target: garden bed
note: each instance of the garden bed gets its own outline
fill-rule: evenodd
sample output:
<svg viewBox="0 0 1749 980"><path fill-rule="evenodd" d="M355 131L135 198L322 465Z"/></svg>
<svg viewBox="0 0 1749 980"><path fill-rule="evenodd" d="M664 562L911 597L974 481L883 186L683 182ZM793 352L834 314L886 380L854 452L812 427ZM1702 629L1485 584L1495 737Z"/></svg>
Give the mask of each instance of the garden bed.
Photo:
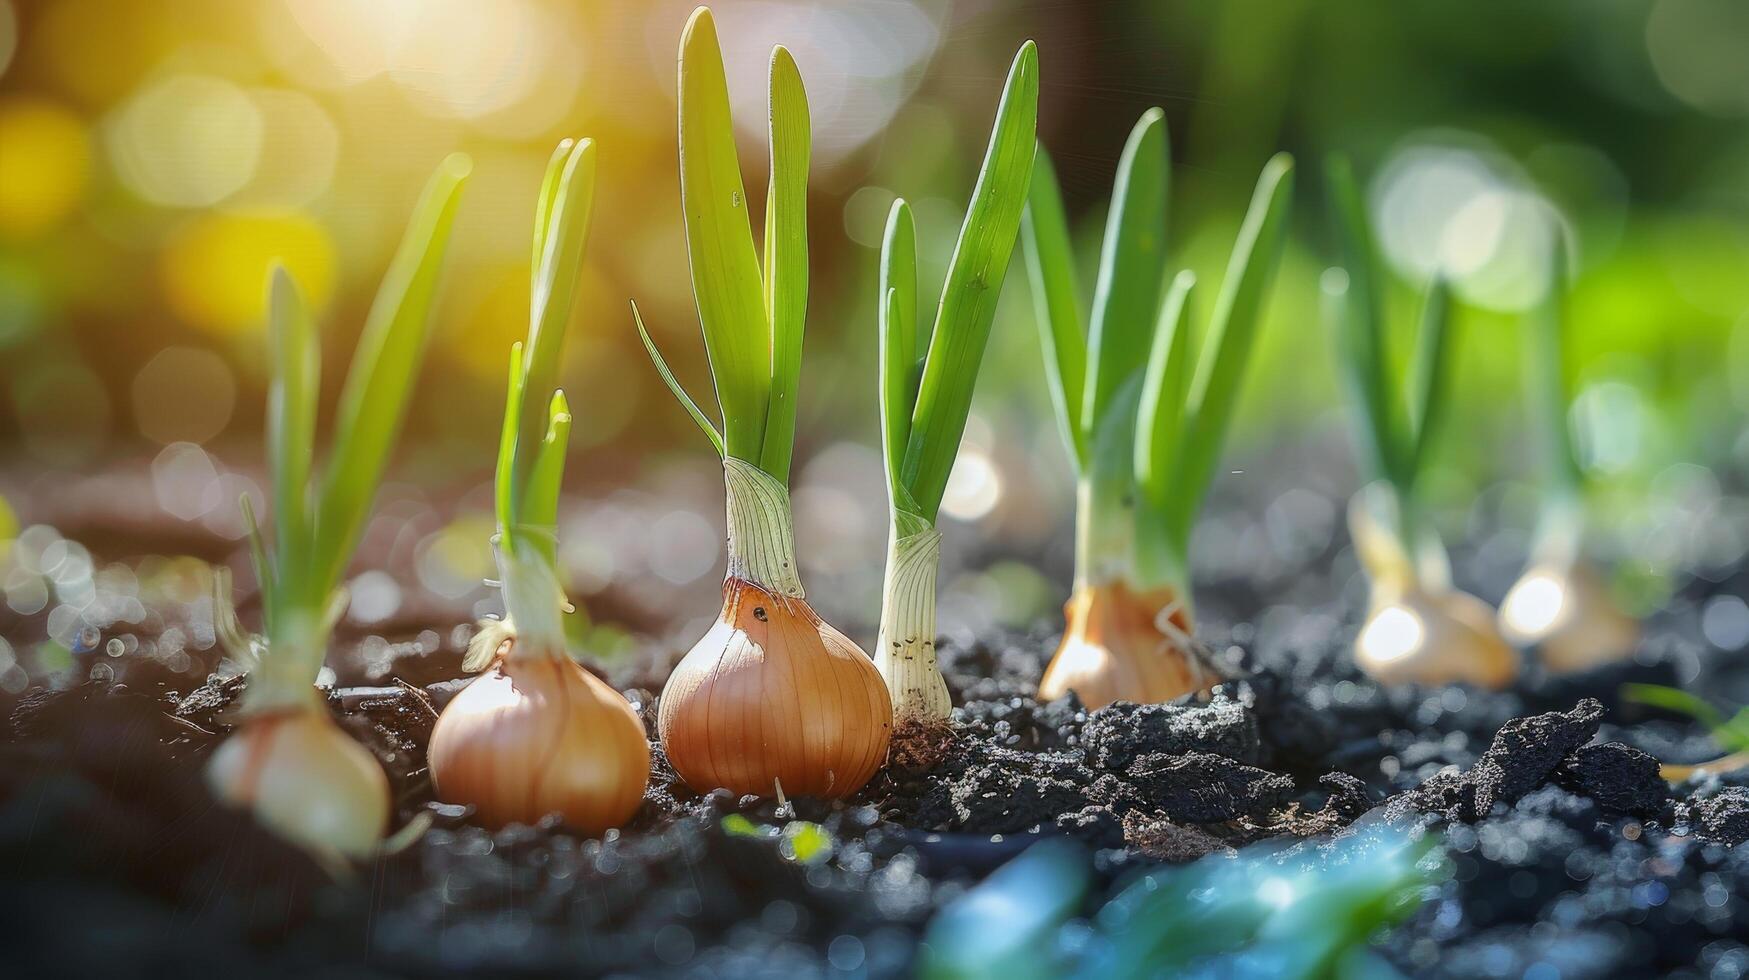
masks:
<svg viewBox="0 0 1749 980"><path fill-rule="evenodd" d="M1328 838L1381 822L1441 834L1450 871L1408 922L1383 939L1386 958L1413 976L1520 976L1542 962L1566 978L1680 970L1703 977L1749 964L1742 911L1730 898L1748 883L1749 792L1714 778L1670 791L1657 775L1655 756L1693 762L1712 750L1695 726L1618 699L1623 681L1693 681L1727 692L1745 680L1733 665L1696 654L1698 587L1652 623L1638 662L1568 679L1531 676L1506 694L1459 688L1384 691L1357 674L1343 653L1352 625L1322 640L1240 655L1245 678L1222 686L1208 702L1085 711L1070 699L1039 705L1029 696L1055 639L1048 630L942 643L941 660L957 705L955 736L933 771L891 766L849 803L698 796L677 781L659 752L644 806L626 830L593 840L553 824L489 832L470 825L465 809L433 800L423 754L437 712L462 685L456 623L376 654L370 676L341 674L329 707L384 762L396 797L397 825L430 822L412 843L341 881L206 795L200 771L246 678L215 676L197 687L141 651L117 657L86 653L99 678L56 691L31 689L15 699L0 762L0 857L15 963L27 973L142 968L304 972L347 962L397 974L904 975L933 914L1042 836L1076 840L1095 874L1089 910L1138 870L1270 841L1312 861ZM653 730L654 698L668 655L612 672Z"/></svg>

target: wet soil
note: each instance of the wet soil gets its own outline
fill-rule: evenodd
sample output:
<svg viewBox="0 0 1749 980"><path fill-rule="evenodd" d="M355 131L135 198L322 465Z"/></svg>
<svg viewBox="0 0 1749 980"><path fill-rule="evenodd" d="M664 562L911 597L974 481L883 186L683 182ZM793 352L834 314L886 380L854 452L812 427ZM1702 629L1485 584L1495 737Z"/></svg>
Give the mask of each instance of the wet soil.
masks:
<svg viewBox="0 0 1749 980"><path fill-rule="evenodd" d="M943 641L939 653L957 708L954 727L888 767L852 801L766 800L687 790L657 750L645 805L625 830L592 839L554 822L490 832L470 825L466 808L434 801L423 754L436 714L460 687L460 638L379 648L368 676L341 676L328 705L342 725L376 753L392 779L398 826L429 821L417 840L340 881L208 796L199 776L247 679L217 674L198 686L142 657L110 658L96 680L9 697L0 753L0 921L18 975L143 975L194 969L269 975L449 975L901 976L913 965L922 928L945 903L1042 836L1083 841L1099 879L1089 909L1135 870L1230 851L1258 841L1337 836L1380 822L1441 834L1453 872L1381 947L1398 969L1415 976L1737 976L1749 968L1749 842L1749 786L1712 776L1672 789L1657 776L1659 758L1694 762L1713 749L1692 724L1619 699L1622 682L1737 678L1735 664L1697 652L1690 600L1657 622L1637 661L1569 679L1530 674L1516 691L1380 689L1356 673L1343 652L1353 628L1264 650L1232 649L1244 674L1203 701L1085 710L1072 698L1040 705L1030 695L1054 640L1048 630ZM611 672L653 730L658 671L652 661Z"/></svg>

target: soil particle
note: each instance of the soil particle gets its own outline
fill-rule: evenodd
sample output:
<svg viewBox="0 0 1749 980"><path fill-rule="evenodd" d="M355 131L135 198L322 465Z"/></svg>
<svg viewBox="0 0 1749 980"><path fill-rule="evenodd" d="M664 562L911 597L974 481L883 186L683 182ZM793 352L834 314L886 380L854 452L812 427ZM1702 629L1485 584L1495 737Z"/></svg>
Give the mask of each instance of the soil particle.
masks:
<svg viewBox="0 0 1749 980"><path fill-rule="evenodd" d="M1514 720L1501 727L1489 748L1469 774L1469 782L1474 788L1474 814L1487 813L1496 802L1512 803L1543 783L1564 759L1596 734L1603 714L1602 704L1594 699L1583 699L1569 712L1556 711Z"/></svg>
<svg viewBox="0 0 1749 980"><path fill-rule="evenodd" d="M1140 756L1124 771L1124 778L1137 790L1141 804L1178 823L1217 823L1247 818L1260 821L1285 804L1294 792L1294 784L1288 777L1251 767L1223 756L1194 752L1177 755L1156 752Z"/></svg>
<svg viewBox="0 0 1749 980"><path fill-rule="evenodd" d="M909 773L922 773L933 769L952 754L957 744L957 737L951 725L944 722L905 721L895 727L890 742L888 765Z"/></svg>
<svg viewBox="0 0 1749 980"><path fill-rule="evenodd" d="M1124 770L1143 753L1212 753L1255 766L1261 759L1261 746L1255 714L1222 691L1206 703L1136 704L1122 701L1091 713L1081 736L1089 765L1106 770Z"/></svg>
<svg viewBox="0 0 1749 980"><path fill-rule="evenodd" d="M947 829L986 833L1012 833L1055 822L1058 816L1081 810L1089 801L1086 789L1091 775L1074 755L1063 753L1029 753L976 742L970 744L958 772L937 772L942 784L918 815L927 822L940 822Z"/></svg>
<svg viewBox="0 0 1749 980"><path fill-rule="evenodd" d="M1220 839L1196 827L1178 824L1162 816L1150 816L1138 812L1127 815L1123 821L1123 840L1148 858L1171 863L1186 863L1213 853L1232 853L1233 849Z"/></svg>
<svg viewBox="0 0 1749 980"><path fill-rule="evenodd" d="M1583 699L1570 711L1557 711L1514 719L1501 726L1488 749L1468 771L1445 770L1427 779L1421 786L1386 804L1394 815L1413 810L1440 814L1455 821L1474 822L1489 814L1497 804L1511 804L1547 781L1566 758L1596 734L1602 717L1602 704L1594 699Z"/></svg>
<svg viewBox="0 0 1749 980"><path fill-rule="evenodd" d="M1605 811L1647 817L1656 816L1667 807L1671 796L1668 784L1660 774L1658 760L1646 752L1617 742L1580 747L1553 773L1556 783L1572 791L1591 798Z"/></svg>
<svg viewBox="0 0 1749 980"><path fill-rule="evenodd" d="M1729 845L1741 844L1749 840L1749 787L1726 787L1713 796L1694 802L1689 809L1690 819L1703 836L1712 841Z"/></svg>

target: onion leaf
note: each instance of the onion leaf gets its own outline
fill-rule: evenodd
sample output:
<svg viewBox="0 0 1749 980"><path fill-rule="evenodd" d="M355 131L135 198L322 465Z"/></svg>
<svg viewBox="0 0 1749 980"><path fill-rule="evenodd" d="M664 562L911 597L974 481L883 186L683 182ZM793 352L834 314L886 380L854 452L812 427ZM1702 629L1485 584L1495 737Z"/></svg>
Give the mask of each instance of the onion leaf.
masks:
<svg viewBox="0 0 1749 980"><path fill-rule="evenodd" d="M1177 534L1187 535L1212 478L1234 409L1243 374L1284 244L1292 193L1292 159L1279 153L1265 165L1235 243L1221 291L1218 295L1185 411L1184 430L1171 502Z"/></svg>
<svg viewBox="0 0 1749 980"><path fill-rule="evenodd" d="M466 157L456 153L445 160L427 185L403 239L373 303L344 386L335 423L335 447L315 512L313 545L308 566L298 571L308 577L297 591L297 602L316 607L326 603L341 577L357 541L405 411L421 355L459 197L459 190L472 166Z"/></svg>
<svg viewBox="0 0 1749 980"><path fill-rule="evenodd" d="M1183 270L1174 279L1161 310L1145 372L1138 413L1134 468L1135 479L1144 497L1154 509L1168 508L1183 435L1184 405L1190 382L1190 321L1195 275Z"/></svg>
<svg viewBox="0 0 1749 980"><path fill-rule="evenodd" d="M519 497L547 427L545 404L558 385L564 336L569 326L592 213L597 165L594 140L562 141L543 183L541 208L536 215L537 264L532 286L529 334L524 351L523 403L519 410L520 425L516 445L513 485Z"/></svg>
<svg viewBox="0 0 1749 980"><path fill-rule="evenodd" d="M727 455L723 438L713 424L679 383L651 338L642 320L635 301L631 305L635 323L647 351L665 384L705 435L720 456Z"/></svg>
<svg viewBox="0 0 1749 980"><path fill-rule="evenodd" d="M693 289L723 421L723 440L728 454L756 464L761 461L772 372L772 337L761 289L761 269L754 251L746 198L734 138L726 80L714 20L706 7L693 12L682 36L679 73L679 133L681 189Z"/></svg>
<svg viewBox="0 0 1749 980"><path fill-rule="evenodd" d="M1404 476L1404 440L1399 435L1382 320L1382 300L1376 278L1376 262L1365 213L1352 169L1347 160L1336 156L1327 163L1327 191L1336 226L1341 264L1347 278L1347 287L1339 302L1331 298L1331 311L1337 315L1335 326L1338 357L1359 409L1363 442L1369 449L1377 475L1396 485Z"/></svg>
<svg viewBox="0 0 1749 980"><path fill-rule="evenodd" d="M879 289L883 299L880 321L880 387L883 446L890 495L897 501L901 492L909 499L901 478L901 469L910 437L912 416L916 399L917 369L917 268L914 219L905 199L897 198L890 209L882 245Z"/></svg>
<svg viewBox="0 0 1749 980"><path fill-rule="evenodd" d="M1403 493L1411 491L1420 474L1431 443L1442 417L1448 380L1445 365L1449 348L1451 306L1449 290L1443 277L1436 275L1424 300L1408 382L1409 416L1405 428L1411 441L1406 452Z"/></svg>
<svg viewBox="0 0 1749 980"><path fill-rule="evenodd" d="M764 305L770 324L770 398L759 466L778 479L786 482L793 453L808 284L806 206L811 134L809 109L803 84L792 55L780 45L773 50L769 70L769 131L771 166L765 222L764 259Z"/></svg>
<svg viewBox="0 0 1749 980"><path fill-rule="evenodd" d="M556 566L556 534L558 507L572 421L567 399L562 391L553 391L546 414L546 431L540 444L522 497L518 528L551 568Z"/></svg>
<svg viewBox="0 0 1749 980"><path fill-rule="evenodd" d="M921 377L902 474L922 517L933 521L953 465L970 408L975 383L1018 232L1036 151L1036 126L1039 79L1036 46L1028 40L1014 58L997 113L995 126L946 276Z"/></svg>
<svg viewBox="0 0 1749 980"><path fill-rule="evenodd" d="M1054 168L1047 153L1041 146L1036 153L1027 206L1022 218L1023 239L1050 393L1065 443L1078 470L1085 471L1089 463L1089 444L1080 422L1087 357L1087 343L1082 326L1072 247Z"/></svg>
<svg viewBox="0 0 1749 980"><path fill-rule="evenodd" d="M518 523L516 502L514 468L526 379L523 343L519 341L512 345L508 375L506 403L494 476L494 498L500 548L508 555L515 552L514 530Z"/></svg>
<svg viewBox="0 0 1749 980"><path fill-rule="evenodd" d="M269 305L269 330L274 362L266 416L266 442L272 479L275 550L282 565L295 568L303 564L311 543L310 476L314 452L320 372L319 338L313 319L285 268L276 265L271 274ZM275 582L266 578L259 583L264 594L274 588Z"/></svg>
<svg viewBox="0 0 1749 980"><path fill-rule="evenodd" d="M1116 391L1146 362L1161 294L1165 251L1169 157L1164 112L1154 107L1143 114L1128 138L1119 163L1101 257L1088 338L1088 367L1079 421L1083 439L1091 439Z"/></svg>

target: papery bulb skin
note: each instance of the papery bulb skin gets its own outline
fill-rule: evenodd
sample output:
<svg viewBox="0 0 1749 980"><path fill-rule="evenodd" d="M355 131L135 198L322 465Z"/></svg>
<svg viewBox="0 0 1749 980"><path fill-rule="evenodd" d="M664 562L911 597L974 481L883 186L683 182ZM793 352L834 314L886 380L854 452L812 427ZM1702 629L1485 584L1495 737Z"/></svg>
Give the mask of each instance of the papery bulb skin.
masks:
<svg viewBox="0 0 1749 980"><path fill-rule="evenodd" d="M592 835L626 824L642 804L650 770L650 753L643 722L624 697L562 652L518 655L512 640L509 650L447 705L434 728L428 749L428 762L439 800L473 806L477 822L494 830L511 823L532 824L555 812L568 823Z"/></svg>
<svg viewBox="0 0 1749 980"><path fill-rule="evenodd" d="M1074 691L1090 711L1120 701L1159 703L1208 689L1225 679L1221 671L1205 659L1192 642L1193 627L1188 609L1173 589L1135 590L1120 581L1079 586L1065 605L1066 628L1062 640L1041 681L1038 700L1050 701Z"/></svg>
<svg viewBox="0 0 1749 980"><path fill-rule="evenodd" d="M1546 669L1555 673L1577 672L1632 657L1641 637L1640 623L1617 607L1606 585L1583 563L1540 562L1530 567L1507 594L1499 611L1499 629L1509 641L1523 647L1536 647Z"/></svg>
<svg viewBox="0 0 1749 980"><path fill-rule="evenodd" d="M1461 683L1497 690L1509 686L1518 676L1520 661L1516 652L1497 631L1492 608L1476 597L1457 590L1428 591L1419 587L1385 588L1375 586L1370 612L1355 642L1355 659L1364 672L1384 685L1410 684L1437 685Z"/></svg>
<svg viewBox="0 0 1749 980"><path fill-rule="evenodd" d="M868 656L848 638L818 617L804 599L776 593L733 576L724 585L724 605L718 621L675 668L664 688L659 703L659 733L667 758L688 786L701 793L722 787L742 795L772 796L779 790L787 796L847 797L862 787L884 762L892 729L892 713L886 686Z"/></svg>
<svg viewBox="0 0 1749 980"><path fill-rule="evenodd" d="M371 752L341 731L320 707L261 715L247 720L214 752L205 771L209 790L225 804L249 810L268 830L311 853L355 859L369 856L379 846L390 815L389 785L383 769Z"/></svg>

